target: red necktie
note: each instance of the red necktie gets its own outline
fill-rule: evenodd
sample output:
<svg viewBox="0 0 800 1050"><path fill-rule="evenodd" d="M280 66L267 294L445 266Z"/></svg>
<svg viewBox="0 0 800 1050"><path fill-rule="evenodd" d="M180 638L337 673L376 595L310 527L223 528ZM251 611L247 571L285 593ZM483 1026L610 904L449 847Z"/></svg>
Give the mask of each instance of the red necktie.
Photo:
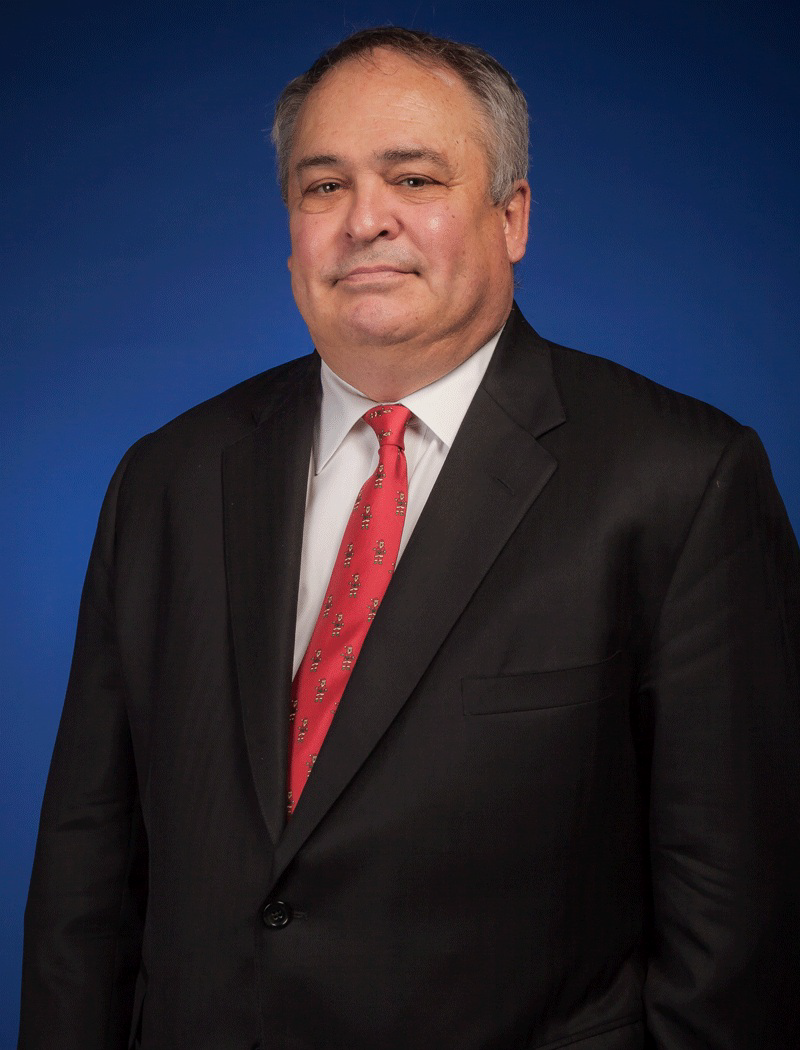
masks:
<svg viewBox="0 0 800 1050"><path fill-rule="evenodd" d="M404 524L408 489L407 467L404 449L404 432L412 413L402 405L379 405L362 416L379 439L379 461L375 472L362 486L350 516L312 636L293 683L290 720L288 812L291 816L313 767L367 633L386 590L395 565Z"/></svg>

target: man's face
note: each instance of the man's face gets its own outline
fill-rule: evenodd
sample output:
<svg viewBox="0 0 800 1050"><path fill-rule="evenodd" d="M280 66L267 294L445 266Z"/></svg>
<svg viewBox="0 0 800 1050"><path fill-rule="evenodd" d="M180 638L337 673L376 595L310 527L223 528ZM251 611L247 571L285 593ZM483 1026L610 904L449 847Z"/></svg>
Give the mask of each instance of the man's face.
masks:
<svg viewBox="0 0 800 1050"><path fill-rule="evenodd" d="M363 389L374 369L397 369L426 384L466 358L500 328L510 308L513 292L512 263L523 257L527 232L528 186L522 182L508 205L494 206L489 197L487 159L481 136L481 110L457 75L447 69L429 68L391 50L382 50L337 65L311 93L300 114L290 159L289 206L292 253L289 260L294 297L320 354L339 375Z"/></svg>

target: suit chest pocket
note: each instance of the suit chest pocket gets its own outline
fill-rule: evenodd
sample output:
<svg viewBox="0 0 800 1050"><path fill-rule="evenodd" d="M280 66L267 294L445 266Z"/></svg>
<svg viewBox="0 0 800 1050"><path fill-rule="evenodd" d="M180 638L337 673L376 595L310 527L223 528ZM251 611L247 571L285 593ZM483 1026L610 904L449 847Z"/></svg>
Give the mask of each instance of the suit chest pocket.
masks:
<svg viewBox="0 0 800 1050"><path fill-rule="evenodd" d="M472 716L480 716L544 710L598 702L624 690L629 676L627 661L623 652L619 651L601 662L552 670L515 675L470 678L462 680L462 698L464 714Z"/></svg>

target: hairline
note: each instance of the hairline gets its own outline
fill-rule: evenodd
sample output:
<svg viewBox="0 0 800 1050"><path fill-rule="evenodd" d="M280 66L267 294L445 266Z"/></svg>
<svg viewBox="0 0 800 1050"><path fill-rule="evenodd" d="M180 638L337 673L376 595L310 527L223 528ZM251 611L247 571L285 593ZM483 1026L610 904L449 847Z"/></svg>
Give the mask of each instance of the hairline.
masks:
<svg viewBox="0 0 800 1050"><path fill-rule="evenodd" d="M328 50L307 70L288 83L277 100L271 138L276 148L279 183L284 202L288 204L288 189L290 177L290 155L296 139L297 128L307 101L335 68L357 58L364 62L374 61L375 51L391 51L413 60L424 68L459 78L475 107L474 132L486 159L489 197L496 206L510 201L520 180L527 178L528 157L527 153L528 131L525 98L509 72L490 54L477 47L415 31L387 26L358 32ZM353 38L386 32L388 37L366 41L350 53L335 54ZM423 46L415 47L413 37L421 41ZM453 56L448 54L448 49L455 49ZM392 39L392 32L402 35Z"/></svg>
<svg viewBox="0 0 800 1050"><path fill-rule="evenodd" d="M375 63L375 53L381 51L391 51L402 57L415 61L419 65L431 71L441 71L456 77L465 90L475 110L474 131L485 157L487 180L487 194L492 199L492 178L496 155L496 138L489 125L489 112L484 102L459 71L446 60L427 55L408 52L395 45L378 43L355 54L344 57L332 65L322 75L308 90L300 103L292 123L291 147L286 151L287 169L287 177L291 177L291 154L294 149L297 130L301 123L303 111L317 90L324 85L331 74L352 62L359 61L365 64L369 62ZM490 143L491 138L495 138L495 149ZM286 189L288 194L288 183Z"/></svg>

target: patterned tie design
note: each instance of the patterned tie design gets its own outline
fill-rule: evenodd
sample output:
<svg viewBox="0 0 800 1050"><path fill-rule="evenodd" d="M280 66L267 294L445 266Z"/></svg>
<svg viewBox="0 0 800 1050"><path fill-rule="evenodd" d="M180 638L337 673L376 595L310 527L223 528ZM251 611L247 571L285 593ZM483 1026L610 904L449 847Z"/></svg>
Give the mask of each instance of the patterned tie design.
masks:
<svg viewBox="0 0 800 1050"><path fill-rule="evenodd" d="M394 570L404 524L408 490L407 466L404 448L404 432L412 413L402 405L379 405L362 416L379 440L379 461L376 470L361 488L351 512L314 631L293 683L290 715L288 815L292 814L316 760L366 636Z"/></svg>

